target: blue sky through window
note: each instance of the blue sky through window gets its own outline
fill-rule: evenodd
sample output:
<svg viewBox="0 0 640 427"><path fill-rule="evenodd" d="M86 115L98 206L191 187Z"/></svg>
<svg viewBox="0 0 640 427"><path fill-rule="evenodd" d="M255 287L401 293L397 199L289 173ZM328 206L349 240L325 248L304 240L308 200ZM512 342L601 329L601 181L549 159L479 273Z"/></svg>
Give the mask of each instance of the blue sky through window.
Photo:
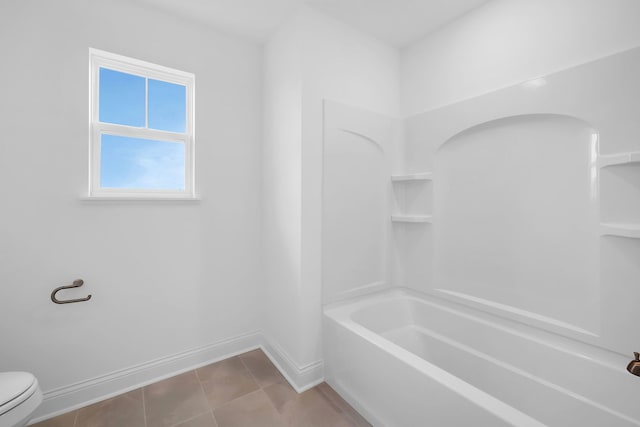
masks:
<svg viewBox="0 0 640 427"><path fill-rule="evenodd" d="M186 86L138 76L105 68L99 68L99 119L102 122L143 128L146 127L163 131L184 133L186 129ZM103 134L101 138L100 186L106 188L176 190L185 190L185 145L181 142L170 142Z"/></svg>
<svg viewBox="0 0 640 427"><path fill-rule="evenodd" d="M186 87L184 86L157 80L148 79L148 124L150 128L174 132L185 132L186 106Z"/></svg>
<svg viewBox="0 0 640 427"><path fill-rule="evenodd" d="M147 189L185 190L184 168L185 164L185 148L183 143L160 141L103 134L101 138L101 175L100 179L101 187L106 188Z"/></svg>
<svg viewBox="0 0 640 427"><path fill-rule="evenodd" d="M145 127L145 78L104 68L100 68L99 103L99 118L101 122L119 124L140 127Z"/></svg>

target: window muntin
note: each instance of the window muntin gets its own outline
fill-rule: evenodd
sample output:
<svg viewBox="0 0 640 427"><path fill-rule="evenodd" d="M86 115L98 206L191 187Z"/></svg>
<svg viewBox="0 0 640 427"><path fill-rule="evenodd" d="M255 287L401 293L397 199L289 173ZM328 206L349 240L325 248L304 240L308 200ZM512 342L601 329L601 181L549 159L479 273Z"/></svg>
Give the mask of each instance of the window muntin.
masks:
<svg viewBox="0 0 640 427"><path fill-rule="evenodd" d="M91 125L90 197L155 197L194 198L193 96L194 78L192 74L105 52L91 49Z"/></svg>

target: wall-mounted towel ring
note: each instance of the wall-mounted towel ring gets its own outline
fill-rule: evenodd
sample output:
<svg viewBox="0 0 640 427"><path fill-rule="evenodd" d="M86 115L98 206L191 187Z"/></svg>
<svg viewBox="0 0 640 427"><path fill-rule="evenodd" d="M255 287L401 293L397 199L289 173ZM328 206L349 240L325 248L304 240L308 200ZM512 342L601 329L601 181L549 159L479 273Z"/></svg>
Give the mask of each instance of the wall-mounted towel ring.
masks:
<svg viewBox="0 0 640 427"><path fill-rule="evenodd" d="M59 287L53 290L51 294L51 299L54 303L59 304L63 304L81 302L90 300L92 296L90 293L87 297L83 298L64 300L58 300L56 297L56 293L61 290L81 287L84 283L82 279L76 279L72 285L64 286Z"/></svg>

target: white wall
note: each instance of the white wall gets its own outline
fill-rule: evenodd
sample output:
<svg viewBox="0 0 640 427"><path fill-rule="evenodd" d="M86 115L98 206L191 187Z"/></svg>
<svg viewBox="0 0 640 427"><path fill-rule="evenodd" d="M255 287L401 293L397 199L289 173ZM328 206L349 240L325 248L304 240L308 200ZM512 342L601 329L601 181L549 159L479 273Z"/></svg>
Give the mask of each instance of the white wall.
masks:
<svg viewBox="0 0 640 427"><path fill-rule="evenodd" d="M396 50L325 15L303 7L266 46L265 112L267 135L263 183L265 190L265 260L280 260L275 271L268 276L267 333L297 367L299 375L321 365L321 217L323 98L396 116L398 108L398 54ZM285 209L269 193L279 191L286 203ZM269 188L278 183L286 184L287 191ZM278 158L284 162L281 168L273 161ZM279 130L267 131L277 126Z"/></svg>
<svg viewBox="0 0 640 427"><path fill-rule="evenodd" d="M322 252L322 182L323 100L327 99L394 117L398 115L399 103L398 75L399 59L397 50L381 42L321 13L306 8L301 11L299 17L304 33L304 55L302 153L302 281L309 292L304 300L307 305L308 336L303 360L310 361L322 357L320 329L321 322Z"/></svg>
<svg viewBox="0 0 640 427"><path fill-rule="evenodd" d="M401 56L401 93L403 115L411 115L530 79L636 46L640 43L640 28L636 19L640 14L640 2L633 0L493 0L403 50Z"/></svg>
<svg viewBox="0 0 640 427"><path fill-rule="evenodd" d="M299 360L299 340L303 334L299 319L304 315L301 311L300 302L303 297L300 280L301 208L301 132L302 122L301 99L301 78L300 43L297 38L299 29L296 21L289 21L282 26L265 47L264 56L264 131L262 179L264 216L263 221L263 255L265 276L264 297L264 334L268 342L275 346L285 359L281 365L283 369L294 360Z"/></svg>
<svg viewBox="0 0 640 427"><path fill-rule="evenodd" d="M50 1L1 1L0 6L0 52L2 56L0 110L0 195L0 370L26 370L35 373L46 391L255 331L259 328L259 276L262 62L262 47L219 34L205 27L126 2L70 0ZM88 157L88 51L89 46L192 72L196 74L196 185L203 201L196 203L154 202L81 202L87 191ZM53 288L70 283L82 277L87 285L76 291L66 291L64 298L93 294L93 300L82 304L54 305L48 297Z"/></svg>

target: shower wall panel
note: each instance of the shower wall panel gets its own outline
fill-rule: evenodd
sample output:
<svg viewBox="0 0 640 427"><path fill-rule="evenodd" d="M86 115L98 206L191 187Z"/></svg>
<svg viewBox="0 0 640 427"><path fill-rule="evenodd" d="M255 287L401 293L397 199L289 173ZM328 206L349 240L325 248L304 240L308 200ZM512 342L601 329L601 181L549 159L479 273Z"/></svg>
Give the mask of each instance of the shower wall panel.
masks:
<svg viewBox="0 0 640 427"><path fill-rule="evenodd" d="M389 211L390 175L398 132L398 121L383 115L325 100L324 111L323 184L323 294L324 303L389 286Z"/></svg>
<svg viewBox="0 0 640 427"><path fill-rule="evenodd" d="M433 215L431 224L412 230L406 227L392 237L403 242L404 255L394 278L395 284L441 297L625 354L635 350L632 310L627 301L640 301L637 261L640 248L640 98L640 47L407 118L405 122L405 172L433 172Z"/></svg>

